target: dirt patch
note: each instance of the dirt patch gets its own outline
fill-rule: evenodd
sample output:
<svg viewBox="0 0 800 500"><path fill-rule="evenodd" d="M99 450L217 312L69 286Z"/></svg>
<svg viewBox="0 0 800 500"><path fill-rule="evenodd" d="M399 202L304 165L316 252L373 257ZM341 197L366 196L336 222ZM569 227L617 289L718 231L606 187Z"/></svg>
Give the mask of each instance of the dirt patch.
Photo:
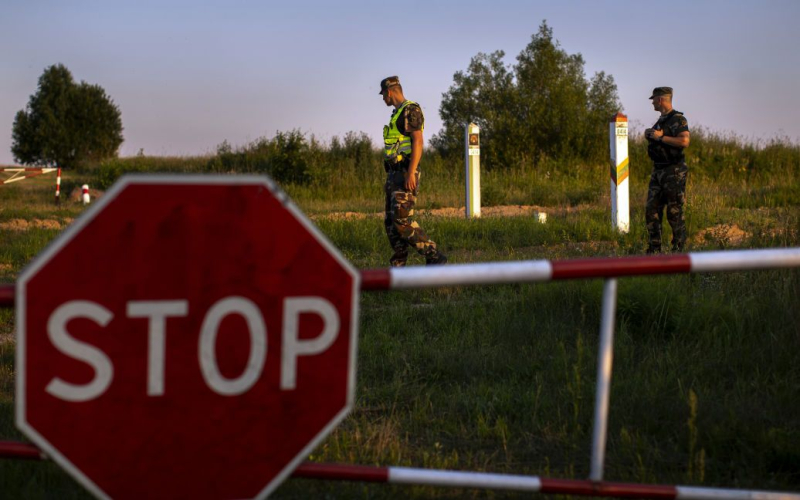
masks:
<svg viewBox="0 0 800 500"><path fill-rule="evenodd" d="M585 204L574 206L545 207L536 205L514 205L492 206L481 207L481 217L510 217L527 216L536 217L538 213L543 213L551 215L562 215L579 212L592 207L591 205ZM465 206L455 208L427 209L418 210L422 213L435 216L461 218L465 217Z"/></svg>
<svg viewBox="0 0 800 500"><path fill-rule="evenodd" d="M2 273L7 272L12 270L12 264L0 263L0 273Z"/></svg>
<svg viewBox="0 0 800 500"><path fill-rule="evenodd" d="M26 231L33 228L46 229L54 229L59 230L65 227L71 223L73 219L65 219L63 223L61 221L54 219L39 219L35 218L30 220L24 219L12 219L8 221L0 223L0 230L17 231Z"/></svg>
<svg viewBox="0 0 800 500"><path fill-rule="evenodd" d="M311 215L308 217L312 220L359 220L369 218L374 218L383 217L383 213L371 213L353 212L347 211L349 212L335 212L324 214Z"/></svg>
<svg viewBox="0 0 800 500"><path fill-rule="evenodd" d="M739 246L743 244L746 239L750 238L751 234L743 230L737 224L721 224L699 231L693 239L695 243L700 244L707 242L709 240L716 241L727 246Z"/></svg>
<svg viewBox="0 0 800 500"><path fill-rule="evenodd" d="M504 217L527 216L535 217L538 213L545 212L553 213L553 209L546 209L542 207L533 205L507 205L503 206L493 206L481 207L481 217ZM437 217L454 218L461 218L465 217L465 207L451 208L427 209L419 210L423 214Z"/></svg>
<svg viewBox="0 0 800 500"><path fill-rule="evenodd" d="M543 207L535 205L507 205L505 206L489 206L481 208L481 217L504 217L527 216L536 217L538 213L559 214L577 212L588 207L590 205L570 207ZM370 213L352 212L336 212L309 216L313 220L323 219L328 220L359 220L367 218L383 218L383 212ZM448 218L465 218L465 207L449 207L432 209L417 208L417 213L421 215Z"/></svg>

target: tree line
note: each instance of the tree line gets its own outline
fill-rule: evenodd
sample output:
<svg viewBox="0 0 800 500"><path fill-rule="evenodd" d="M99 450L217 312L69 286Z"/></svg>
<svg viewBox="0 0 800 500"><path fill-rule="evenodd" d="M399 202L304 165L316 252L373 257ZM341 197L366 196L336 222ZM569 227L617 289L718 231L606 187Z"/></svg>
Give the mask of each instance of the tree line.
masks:
<svg viewBox="0 0 800 500"><path fill-rule="evenodd" d="M439 112L444 123L443 129L429 142L444 158L454 158L463 154L464 124L475 121L481 128L483 165L488 168L528 168L548 159L604 162L607 155L606 126L610 115L622 109L612 75L600 72L587 80L584 71L584 60L580 54L568 54L554 37L552 28L543 21L529 43L519 54L514 65L505 65L503 51L475 55L466 70L455 73L451 87L444 93ZM123 140L121 112L101 86L75 82L69 70L60 63L47 68L39 79L37 91L31 96L26 108L17 112L13 126L12 154L19 163L38 165L58 165L66 168L81 167L115 157ZM300 180L304 174L287 172L285 177ZM287 158L286 169L298 168Z"/></svg>
<svg viewBox="0 0 800 500"><path fill-rule="evenodd" d="M473 57L466 71L456 72L452 86L443 95L440 112L445 127L430 142L445 156L463 155L464 125L472 121L480 126L482 164L489 168L526 168L534 166L545 160L603 162L607 157L607 124L611 116L622 109L613 76L598 71L590 80L585 77L583 57L579 54L568 54L554 37L552 28L543 21L538 31L516 58L516 64L508 66L503 62L504 52L498 51Z"/></svg>

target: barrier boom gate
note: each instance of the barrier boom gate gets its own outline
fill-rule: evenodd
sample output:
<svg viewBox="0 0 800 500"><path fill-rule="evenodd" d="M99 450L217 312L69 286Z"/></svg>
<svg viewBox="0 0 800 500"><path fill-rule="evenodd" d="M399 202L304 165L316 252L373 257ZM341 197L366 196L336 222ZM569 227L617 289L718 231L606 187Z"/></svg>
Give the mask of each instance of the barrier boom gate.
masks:
<svg viewBox="0 0 800 500"><path fill-rule="evenodd" d="M683 486L628 484L603 481L603 474L613 353L613 339L617 294L617 278L626 276L759 270L800 267L800 248L702 252L663 256L598 258L552 261L547 260L464 264L436 267L416 267L361 270L361 291L373 291L429 288L449 286L544 282L557 280L605 278L601 317L590 475L589 480L566 480L517 475L419 469L399 467L373 467L337 464L302 463L293 473L293 477L494 489L592 496L617 496L649 498L714 499L720 498L778 500L800 500L800 493L755 491ZM41 459L47 458L34 446L26 443L0 442L0 458ZM0 307L10 307L14 305L15 293L13 285L0 285Z"/></svg>

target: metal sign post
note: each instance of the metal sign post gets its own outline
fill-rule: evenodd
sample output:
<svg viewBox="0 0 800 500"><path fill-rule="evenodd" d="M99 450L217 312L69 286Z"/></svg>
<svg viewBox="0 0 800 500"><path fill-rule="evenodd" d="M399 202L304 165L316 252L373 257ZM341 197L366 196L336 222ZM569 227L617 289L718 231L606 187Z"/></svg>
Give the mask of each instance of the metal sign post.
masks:
<svg viewBox="0 0 800 500"><path fill-rule="evenodd" d="M467 218L479 218L481 214L480 182L480 150L479 127L473 123L469 123L465 129L465 144L466 192L465 209Z"/></svg>
<svg viewBox="0 0 800 500"><path fill-rule="evenodd" d="M630 221L629 186L628 128L628 123L626 115L618 113L613 116L609 126L611 162L610 166L611 206L612 211L611 218L613 227L623 233L628 233Z"/></svg>

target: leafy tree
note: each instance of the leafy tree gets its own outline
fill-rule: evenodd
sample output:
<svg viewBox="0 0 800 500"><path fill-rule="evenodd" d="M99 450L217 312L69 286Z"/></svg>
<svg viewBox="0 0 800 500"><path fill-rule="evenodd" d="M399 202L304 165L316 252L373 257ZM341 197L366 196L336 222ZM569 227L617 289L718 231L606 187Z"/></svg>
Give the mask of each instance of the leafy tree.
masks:
<svg viewBox="0 0 800 500"><path fill-rule="evenodd" d="M123 141L121 116L118 108L101 87L83 82L76 84L70 72L63 64L47 67L39 79L37 92L30 97L27 107L16 114L12 132L12 153L17 161L24 164L53 165L70 168L116 156L117 150Z"/></svg>
<svg viewBox="0 0 800 500"><path fill-rule="evenodd" d="M487 167L527 167L547 159L603 161L607 155L607 124L612 114L621 108L613 77L600 72L587 82L584 71L584 60L580 54L569 55L553 37L553 31L545 21L516 59L516 66L507 66L502 62L504 51L474 56L465 72L459 71L454 76L454 83L443 96L439 114L445 124L441 132L432 138L432 144L444 155L458 156L463 153L464 125L472 121L481 127L481 151Z"/></svg>

